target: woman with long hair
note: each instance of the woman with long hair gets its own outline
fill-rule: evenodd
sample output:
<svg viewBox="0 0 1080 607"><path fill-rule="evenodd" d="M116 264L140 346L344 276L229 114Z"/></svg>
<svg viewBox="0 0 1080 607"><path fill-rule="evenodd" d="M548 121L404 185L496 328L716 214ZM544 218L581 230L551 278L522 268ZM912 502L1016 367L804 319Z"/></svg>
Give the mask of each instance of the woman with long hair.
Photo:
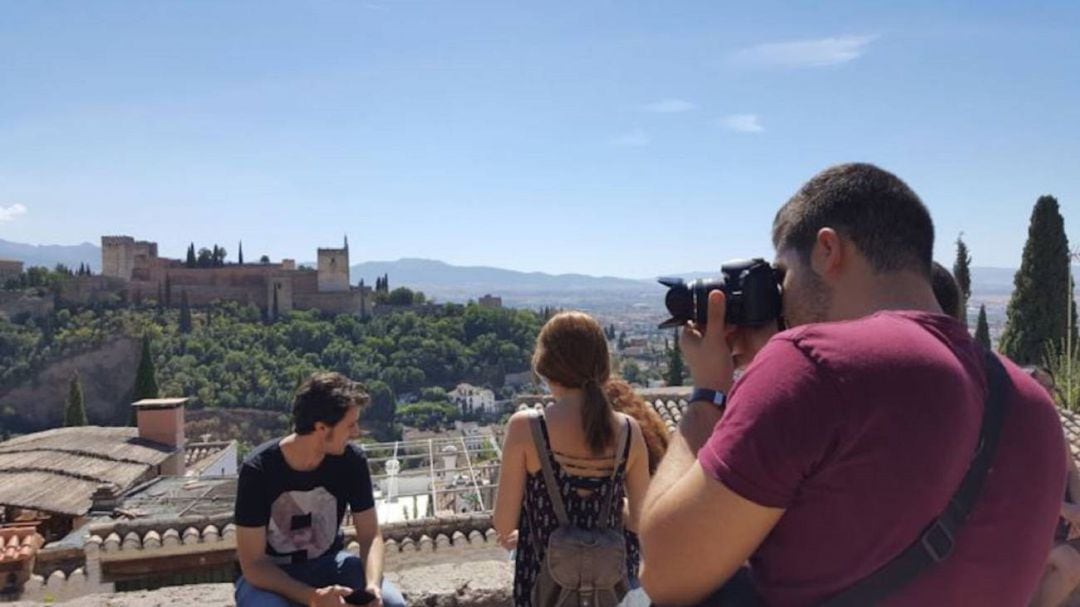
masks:
<svg viewBox="0 0 1080 607"><path fill-rule="evenodd" d="M533 371L546 383L556 400L541 413L525 410L510 417L504 442L498 494L493 515L493 525L504 548L516 548L513 602L519 607L531 605L530 594L545 557L549 537L558 525L542 469L541 454L547 452L557 486L553 488L562 497L570 524L587 530L602 527L635 529L649 480L649 459L642 432L634 419L614 411L603 388L610 378L610 359L603 330L593 318L580 312L561 312L546 323L538 336L533 358ZM630 433L625 451L616 453L616 437L623 431ZM531 426L534 422L540 424L543 445L536 445ZM631 562L628 549L627 568L630 579L636 578L637 562ZM620 507L602 508L601 503L623 504L624 497L628 498L627 516ZM610 520L599 521L601 511L609 511Z"/></svg>
<svg viewBox="0 0 1080 607"><path fill-rule="evenodd" d="M648 453L649 467L650 476L655 473L657 467L666 452L669 440L669 431L659 413L634 391L633 387L628 382L621 378L611 378L604 387L606 395L614 410L627 415L635 419L641 428Z"/></svg>

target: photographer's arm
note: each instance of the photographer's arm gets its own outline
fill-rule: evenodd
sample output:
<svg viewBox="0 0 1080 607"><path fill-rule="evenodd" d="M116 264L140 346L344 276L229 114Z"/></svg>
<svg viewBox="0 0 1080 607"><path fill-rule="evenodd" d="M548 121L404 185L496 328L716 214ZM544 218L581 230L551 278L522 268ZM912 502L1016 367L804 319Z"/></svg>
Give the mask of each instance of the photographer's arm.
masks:
<svg viewBox="0 0 1080 607"><path fill-rule="evenodd" d="M644 561L641 574L642 585L655 603L667 605L693 604L706 598L732 576L764 539L783 513L782 509L764 507L743 498L706 474L697 461L697 453L711 435L722 414L719 408L710 403L699 402L690 404L651 484L643 511L640 532ZM713 292L709 302L709 325L704 335L692 327L684 330L681 345L697 386L729 392L735 364L726 339L731 335L724 326L724 299L721 293Z"/></svg>

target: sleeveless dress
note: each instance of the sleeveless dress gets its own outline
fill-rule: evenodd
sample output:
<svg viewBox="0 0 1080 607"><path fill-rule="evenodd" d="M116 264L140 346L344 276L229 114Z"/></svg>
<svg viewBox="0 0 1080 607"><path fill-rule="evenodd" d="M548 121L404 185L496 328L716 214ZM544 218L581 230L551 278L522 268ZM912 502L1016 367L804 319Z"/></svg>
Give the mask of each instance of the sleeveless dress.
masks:
<svg viewBox="0 0 1080 607"><path fill-rule="evenodd" d="M527 474L525 495L518 525L518 540L516 552L513 597L515 607L530 607L530 593L541 568L550 534L559 526L545 483L542 470L533 474ZM614 528L621 524L623 511L621 504L625 494L626 462L631 441L627 441L621 463L612 480L611 474L601 477L587 477L566 473L553 455L545 418L542 414L539 419L550 462L571 523L579 527L589 529L597 527L604 500L611 499L613 490L615 500L608 525ZM627 570L631 580L636 579L640 559L636 544L632 546L627 542ZM587 496L580 495L577 489L589 489L593 492Z"/></svg>

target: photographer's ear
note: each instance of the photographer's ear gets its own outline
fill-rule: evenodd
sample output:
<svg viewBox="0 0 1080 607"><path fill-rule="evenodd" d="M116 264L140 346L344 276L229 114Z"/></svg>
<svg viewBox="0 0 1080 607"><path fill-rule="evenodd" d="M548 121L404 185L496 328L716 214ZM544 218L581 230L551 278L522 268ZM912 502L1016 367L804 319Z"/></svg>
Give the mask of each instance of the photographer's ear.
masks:
<svg viewBox="0 0 1080 607"><path fill-rule="evenodd" d="M835 277L841 270L846 260L845 258L848 253L848 248L843 240L833 228L826 227L818 231L811 256L811 269L822 278Z"/></svg>

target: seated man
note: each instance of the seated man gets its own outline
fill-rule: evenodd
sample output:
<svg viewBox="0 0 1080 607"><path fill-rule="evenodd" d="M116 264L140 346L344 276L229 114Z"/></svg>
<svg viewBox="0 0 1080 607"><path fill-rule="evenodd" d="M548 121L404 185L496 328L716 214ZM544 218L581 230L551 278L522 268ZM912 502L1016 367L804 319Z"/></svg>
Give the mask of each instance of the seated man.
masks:
<svg viewBox="0 0 1080 607"><path fill-rule="evenodd" d="M364 452L350 441L358 437L360 409L370 400L358 384L337 373L316 373L298 388L293 405L294 433L259 446L247 457L240 470L235 511L237 554L243 574L236 584L237 607L302 605L313 606L352 604L393 607L405 605L401 594L382 578L384 545L377 519L370 476ZM341 524L347 504L352 515L362 559L344 551Z"/></svg>

